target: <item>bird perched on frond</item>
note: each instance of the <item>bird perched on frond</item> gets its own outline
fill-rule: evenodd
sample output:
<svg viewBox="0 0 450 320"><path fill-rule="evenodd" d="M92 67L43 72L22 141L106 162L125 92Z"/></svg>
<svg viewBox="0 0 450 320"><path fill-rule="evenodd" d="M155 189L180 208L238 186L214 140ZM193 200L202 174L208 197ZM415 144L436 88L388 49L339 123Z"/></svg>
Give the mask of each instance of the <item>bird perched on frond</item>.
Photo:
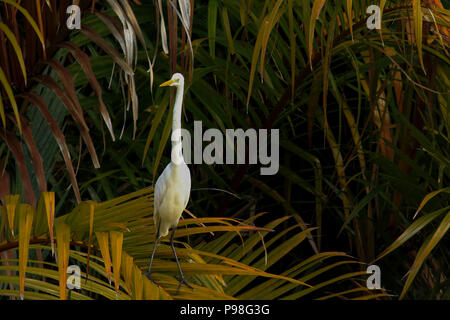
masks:
<svg viewBox="0 0 450 320"><path fill-rule="evenodd" d="M182 155L181 130L181 116L184 88L184 79L183 75L179 73L175 73L170 80L163 83L159 87L171 86L176 88L176 96L173 111L172 136L172 145L171 160L157 180L154 189L154 221L156 228L156 239L151 258L148 270L146 273L147 277L154 282L151 276L151 269L154 256L159 239L165 236L169 233L169 229L172 228L172 232L170 242L178 267L180 275L180 283L178 289L183 284L192 288L185 279L174 246L174 236L177 224L189 200L191 185L191 180L189 168L186 164Z"/></svg>

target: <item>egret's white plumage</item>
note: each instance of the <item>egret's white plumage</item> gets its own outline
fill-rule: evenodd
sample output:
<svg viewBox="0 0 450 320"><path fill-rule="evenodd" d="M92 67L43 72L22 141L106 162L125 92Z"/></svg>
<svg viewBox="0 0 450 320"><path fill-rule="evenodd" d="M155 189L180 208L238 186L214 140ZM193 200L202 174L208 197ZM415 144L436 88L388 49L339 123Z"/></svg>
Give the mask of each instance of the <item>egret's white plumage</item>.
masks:
<svg viewBox="0 0 450 320"><path fill-rule="evenodd" d="M171 160L157 180L154 189L154 222L157 229L156 234L156 239L147 274L148 277L153 281L151 277L151 267L156 248L159 238L167 235L171 227L173 229L170 242L181 276L180 285L183 283L190 287L185 279L178 260L173 242L175 229L182 214L187 205L189 199L191 186L191 180L189 168L186 164L182 155L181 132L181 114L183 98L184 84L184 77L179 73L175 73L170 80L159 86L174 86L177 88L175 101L173 111L172 136L172 145Z"/></svg>
<svg viewBox="0 0 450 320"><path fill-rule="evenodd" d="M183 211L185 209L189 199L191 183L190 170L184 162L179 165L177 165L172 162L166 166L163 172L157 180L154 191L154 218L155 226L159 226L160 237L166 236L171 228L177 225Z"/></svg>

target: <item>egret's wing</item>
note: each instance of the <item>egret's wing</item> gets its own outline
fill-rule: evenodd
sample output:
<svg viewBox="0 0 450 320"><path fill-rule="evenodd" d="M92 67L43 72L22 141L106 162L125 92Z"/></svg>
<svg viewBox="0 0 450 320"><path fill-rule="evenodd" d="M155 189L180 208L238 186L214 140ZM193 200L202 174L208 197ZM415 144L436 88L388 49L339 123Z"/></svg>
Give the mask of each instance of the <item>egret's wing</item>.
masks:
<svg viewBox="0 0 450 320"><path fill-rule="evenodd" d="M165 193L166 185L165 183L161 183L163 182L161 178L163 176L160 176L157 181L154 191L154 207L156 211L159 207L160 207L162 198Z"/></svg>
<svg viewBox="0 0 450 320"><path fill-rule="evenodd" d="M162 202L164 194L166 193L167 186L166 179L167 171L166 173L167 166L166 168L163 172L159 177L156 182L154 190L154 218L155 224L157 224L159 219L159 217L158 212Z"/></svg>
<svg viewBox="0 0 450 320"><path fill-rule="evenodd" d="M185 180L185 184L184 184L186 189L184 193L185 195L184 207L185 209L187 205L190 197L191 182L191 178L189 169L186 165Z"/></svg>

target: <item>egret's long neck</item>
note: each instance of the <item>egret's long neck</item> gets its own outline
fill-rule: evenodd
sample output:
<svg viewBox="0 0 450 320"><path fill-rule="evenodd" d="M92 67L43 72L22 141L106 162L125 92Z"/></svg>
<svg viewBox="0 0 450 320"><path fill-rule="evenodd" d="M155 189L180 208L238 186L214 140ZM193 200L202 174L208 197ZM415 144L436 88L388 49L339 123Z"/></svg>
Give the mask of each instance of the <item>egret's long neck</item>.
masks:
<svg viewBox="0 0 450 320"><path fill-rule="evenodd" d="M172 138L172 162L175 162L176 164L180 164L173 160L178 156L181 157L180 161L185 161L182 157L181 129L181 122L182 104L184 89L184 85L182 84L177 87L175 102L173 110Z"/></svg>

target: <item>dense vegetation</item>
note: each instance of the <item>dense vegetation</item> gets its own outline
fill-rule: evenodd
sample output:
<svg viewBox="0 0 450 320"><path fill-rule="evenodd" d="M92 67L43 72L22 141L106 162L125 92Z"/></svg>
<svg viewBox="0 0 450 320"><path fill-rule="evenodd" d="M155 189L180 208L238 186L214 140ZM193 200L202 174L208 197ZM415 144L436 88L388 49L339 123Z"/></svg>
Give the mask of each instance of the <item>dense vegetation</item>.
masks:
<svg viewBox="0 0 450 320"><path fill-rule="evenodd" d="M446 299L450 297L448 230L450 226L450 147L450 10L446 1L258 0L179 0L138 1L0 0L0 202L0 296L30 299L229 299L236 298L267 299L330 298L353 299ZM194 121L202 121L203 128L280 129L280 166L277 175L260 176L260 165L190 164L193 186L189 205L176 233L177 249L184 271L196 290L182 287L178 293L177 268L167 239L159 246L153 268L159 287L141 274L148 264L155 237L152 184L170 159L170 132L174 92L157 87L175 72L184 73L186 81L182 127L194 132ZM366 268L373 263L381 267L382 290L368 290ZM366 9L375 2L382 8L381 30L368 29ZM66 8L73 3L81 6L81 30L68 30ZM81 266L81 290L66 290L67 266Z"/></svg>

